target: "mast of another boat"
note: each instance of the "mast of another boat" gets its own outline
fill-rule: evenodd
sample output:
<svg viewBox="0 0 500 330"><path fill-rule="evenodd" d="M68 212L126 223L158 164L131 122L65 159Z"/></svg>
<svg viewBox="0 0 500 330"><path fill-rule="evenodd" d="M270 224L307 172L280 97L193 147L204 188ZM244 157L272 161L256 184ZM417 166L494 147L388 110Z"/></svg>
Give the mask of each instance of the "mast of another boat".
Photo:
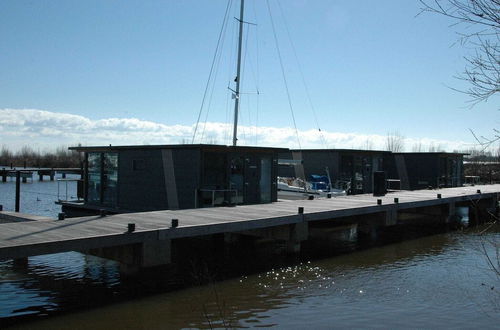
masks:
<svg viewBox="0 0 500 330"><path fill-rule="evenodd" d="M237 73L235 81L236 83L236 88L234 92L235 98L234 118L233 131L233 146L237 146L237 136L238 114L239 110L240 84L241 79L240 75L241 69L242 45L243 33L243 28L244 20L243 22L244 8L244 0L241 0L240 8L239 29L238 53L237 64Z"/></svg>

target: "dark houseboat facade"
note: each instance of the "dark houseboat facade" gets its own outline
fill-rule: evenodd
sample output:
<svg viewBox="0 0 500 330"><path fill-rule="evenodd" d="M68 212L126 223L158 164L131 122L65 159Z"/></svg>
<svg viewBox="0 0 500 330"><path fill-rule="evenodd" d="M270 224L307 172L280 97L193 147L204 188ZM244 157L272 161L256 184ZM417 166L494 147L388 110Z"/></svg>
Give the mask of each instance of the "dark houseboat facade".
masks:
<svg viewBox="0 0 500 330"><path fill-rule="evenodd" d="M277 191L276 186L278 153L288 149L256 147L239 147L215 145L188 145L109 146L91 147L76 147L70 148L84 153L85 162L83 180L83 203L62 202L63 211L69 215L93 214L104 211L112 213L135 212L171 209L181 209L242 204L270 203L277 200Z"/></svg>

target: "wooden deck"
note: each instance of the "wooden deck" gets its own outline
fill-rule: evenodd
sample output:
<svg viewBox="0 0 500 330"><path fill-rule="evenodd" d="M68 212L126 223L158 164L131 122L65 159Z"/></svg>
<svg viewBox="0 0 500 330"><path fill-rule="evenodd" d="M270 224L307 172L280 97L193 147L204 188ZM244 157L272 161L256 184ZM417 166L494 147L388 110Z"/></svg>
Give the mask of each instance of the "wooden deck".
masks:
<svg viewBox="0 0 500 330"><path fill-rule="evenodd" d="M0 259L11 259L43 254L115 246L221 233L238 232L304 222L335 219L350 216L391 212L421 207L451 204L466 201L486 199L496 200L500 191L500 184L432 190L406 191L391 193L381 197L375 197L371 195L356 195L325 199L294 201L282 201L270 204L250 205L231 207L208 208L121 214L102 217L97 216L56 220L42 220L26 216L19 219L25 222L14 222L0 223ZM132 234L127 232L128 223L135 223L135 230ZM171 219L178 219L180 225L176 228L171 228ZM298 212L299 206L304 209L303 215ZM377 205L377 199L381 199L382 205ZM399 198L399 203L394 203L394 198ZM437 194L441 194L441 198L437 198Z"/></svg>

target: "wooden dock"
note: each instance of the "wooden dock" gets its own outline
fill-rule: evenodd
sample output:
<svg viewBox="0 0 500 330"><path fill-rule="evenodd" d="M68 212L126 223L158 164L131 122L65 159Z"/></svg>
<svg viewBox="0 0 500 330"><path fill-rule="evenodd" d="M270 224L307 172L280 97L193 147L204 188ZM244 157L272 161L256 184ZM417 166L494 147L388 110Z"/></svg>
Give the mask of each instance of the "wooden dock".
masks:
<svg viewBox="0 0 500 330"><path fill-rule="evenodd" d="M87 217L58 220L43 219L20 215L15 222L16 214L9 213L10 221L6 220L2 223L2 212L0 212L0 260L22 258L37 255L70 251L86 251L94 249L120 247L134 245L151 246L154 251L175 239L217 234L237 233L261 233L272 228L288 228L285 236L281 233L277 237L294 237L299 242L308 239L307 227L317 221L334 223L340 219L355 218L359 221L368 218L379 226L389 226L398 224L398 214L406 211L436 207L451 216L458 205L479 205L483 208L492 209L497 208L500 191L500 184L469 187L447 188L436 190L402 191L388 194L382 197L375 197L371 195L356 195L325 199L293 201L281 201L270 204L250 205L227 207L172 210ZM153 265L162 263L153 260L142 265ZM172 227L173 218L178 221L178 227ZM168 262L170 256L161 257ZM297 233L295 229L300 229L303 233Z"/></svg>

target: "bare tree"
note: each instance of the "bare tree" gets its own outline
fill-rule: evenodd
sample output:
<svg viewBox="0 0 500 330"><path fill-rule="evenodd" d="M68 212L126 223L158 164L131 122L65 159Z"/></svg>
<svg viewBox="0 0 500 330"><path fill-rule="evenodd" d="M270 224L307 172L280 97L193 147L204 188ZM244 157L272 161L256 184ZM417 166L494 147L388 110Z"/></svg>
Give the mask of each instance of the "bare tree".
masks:
<svg viewBox="0 0 500 330"><path fill-rule="evenodd" d="M386 150L393 152L400 152L404 151L405 141L405 137L399 133L400 132L394 131L396 132L388 133L386 143Z"/></svg>
<svg viewBox="0 0 500 330"><path fill-rule="evenodd" d="M374 145L372 140L369 138L367 138L364 144L360 149L368 150L372 150L374 149Z"/></svg>
<svg viewBox="0 0 500 330"><path fill-rule="evenodd" d="M422 5L421 12L428 12L435 13L446 16L454 21L453 26L460 25L464 25L468 33L459 32L461 45L472 46L475 51L473 55L465 57L466 65L464 72L456 78L467 81L470 85L469 89L460 91L467 94L471 97L472 106L480 102L485 101L500 91L500 47L498 43L500 39L500 0L419 0Z"/></svg>
<svg viewBox="0 0 500 330"><path fill-rule="evenodd" d="M412 152L422 152L423 150L423 146L421 141L419 141L415 143L412 147Z"/></svg>

